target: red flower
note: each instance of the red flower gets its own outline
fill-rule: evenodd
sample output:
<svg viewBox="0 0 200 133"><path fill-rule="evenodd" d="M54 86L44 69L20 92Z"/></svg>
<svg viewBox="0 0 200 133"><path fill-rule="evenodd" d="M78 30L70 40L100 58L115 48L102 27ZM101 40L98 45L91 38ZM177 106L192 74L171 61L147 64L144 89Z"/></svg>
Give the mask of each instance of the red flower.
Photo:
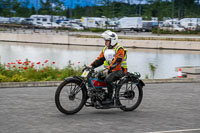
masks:
<svg viewBox="0 0 200 133"><path fill-rule="evenodd" d="M80 63L79 61L78 63Z"/></svg>
<svg viewBox="0 0 200 133"><path fill-rule="evenodd" d="M44 64L41 65L44 66Z"/></svg>
<svg viewBox="0 0 200 133"><path fill-rule="evenodd" d="M55 62L52 62L52 64L55 64Z"/></svg>
<svg viewBox="0 0 200 133"><path fill-rule="evenodd" d="M20 61L18 61L18 64L22 64L22 62Z"/></svg>
<svg viewBox="0 0 200 133"><path fill-rule="evenodd" d="M11 64L17 64L13 62L12 62Z"/></svg>
<svg viewBox="0 0 200 133"><path fill-rule="evenodd" d="M42 73L45 71L41 70Z"/></svg>
<svg viewBox="0 0 200 133"><path fill-rule="evenodd" d="M17 67L15 66L17 65L13 65L13 68Z"/></svg>
<svg viewBox="0 0 200 133"><path fill-rule="evenodd" d="M26 61L22 64L29 65L29 63L30 62Z"/></svg>
<svg viewBox="0 0 200 133"><path fill-rule="evenodd" d="M60 77L62 75L57 75L57 77Z"/></svg>
<svg viewBox="0 0 200 133"><path fill-rule="evenodd" d="M35 63L38 64L40 64L40 62Z"/></svg>
<svg viewBox="0 0 200 133"><path fill-rule="evenodd" d="M48 68L48 66L46 66L45 69L46 71Z"/></svg>
<svg viewBox="0 0 200 133"><path fill-rule="evenodd" d="M28 67L24 67L24 70L28 69Z"/></svg>
<svg viewBox="0 0 200 133"><path fill-rule="evenodd" d="M47 60L46 59L44 63L47 63L49 61Z"/></svg>

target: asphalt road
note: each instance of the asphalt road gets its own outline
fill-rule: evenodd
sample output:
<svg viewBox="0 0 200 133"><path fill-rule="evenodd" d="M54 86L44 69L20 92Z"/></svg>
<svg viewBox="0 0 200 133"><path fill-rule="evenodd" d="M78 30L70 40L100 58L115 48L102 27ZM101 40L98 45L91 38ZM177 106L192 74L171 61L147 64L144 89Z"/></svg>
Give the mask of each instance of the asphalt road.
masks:
<svg viewBox="0 0 200 133"><path fill-rule="evenodd" d="M152 132L157 133L178 133L200 133L200 83L167 83L165 84L147 84L144 88L144 98L141 104L137 110L130 112L125 112L118 109L99 110L92 108L87 108L85 107L77 114L69 116L63 114L58 111L54 103L54 94L57 87L46 87L12 88L0 88L0 133L148 133ZM159 131L166 131L164 132L157 132Z"/></svg>

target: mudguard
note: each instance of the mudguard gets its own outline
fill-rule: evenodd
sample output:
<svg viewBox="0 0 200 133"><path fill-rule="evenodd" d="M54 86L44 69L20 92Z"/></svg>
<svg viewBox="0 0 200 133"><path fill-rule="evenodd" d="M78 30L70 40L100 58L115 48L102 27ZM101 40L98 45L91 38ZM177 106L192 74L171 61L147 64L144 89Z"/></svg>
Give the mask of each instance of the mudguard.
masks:
<svg viewBox="0 0 200 133"><path fill-rule="evenodd" d="M135 78L133 80L133 78L126 77L122 79L120 83L121 84L125 83L124 82L131 81L134 82L137 86L138 84L141 88L146 85L145 84L142 80Z"/></svg>
<svg viewBox="0 0 200 133"><path fill-rule="evenodd" d="M69 77L65 78L65 81L77 80L80 84L81 82L81 84L82 89L86 89L85 90L87 93L87 89L85 83L84 83L82 78L81 80L81 78L77 76L72 76L74 77Z"/></svg>
<svg viewBox="0 0 200 133"><path fill-rule="evenodd" d="M145 86L145 83L141 80L139 80L139 84L137 84L141 86L141 87Z"/></svg>

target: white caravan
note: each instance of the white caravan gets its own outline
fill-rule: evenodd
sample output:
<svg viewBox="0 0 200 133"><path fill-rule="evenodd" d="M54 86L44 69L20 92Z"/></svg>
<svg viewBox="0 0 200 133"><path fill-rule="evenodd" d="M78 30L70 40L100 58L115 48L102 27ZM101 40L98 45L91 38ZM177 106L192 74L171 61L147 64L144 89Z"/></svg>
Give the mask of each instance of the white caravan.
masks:
<svg viewBox="0 0 200 133"><path fill-rule="evenodd" d="M180 24L186 28L186 29L191 30L195 30L199 25L200 27L200 18L184 18L180 20Z"/></svg>
<svg viewBox="0 0 200 133"><path fill-rule="evenodd" d="M108 19L104 17L83 17L81 18L82 26L84 26L86 28L104 28L106 25L106 23Z"/></svg>
<svg viewBox="0 0 200 133"><path fill-rule="evenodd" d="M142 17L125 17L118 20L118 28L121 30L131 30L138 31L142 30Z"/></svg>
<svg viewBox="0 0 200 133"><path fill-rule="evenodd" d="M58 20L66 20L66 17L62 16L58 16L44 15L31 15L30 18L33 19L34 24L36 22L48 23L51 22L56 22Z"/></svg>

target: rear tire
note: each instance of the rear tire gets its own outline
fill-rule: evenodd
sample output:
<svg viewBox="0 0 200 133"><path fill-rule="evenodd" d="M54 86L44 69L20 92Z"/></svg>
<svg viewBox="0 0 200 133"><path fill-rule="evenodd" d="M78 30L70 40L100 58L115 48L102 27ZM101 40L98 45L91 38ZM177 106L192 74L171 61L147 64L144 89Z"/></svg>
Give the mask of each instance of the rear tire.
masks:
<svg viewBox="0 0 200 133"><path fill-rule="evenodd" d="M55 103L59 111L65 114L70 115L74 114L80 111L83 107L86 101L87 93L86 94L86 90L82 85L81 87L81 82L78 80L73 78L69 78L71 79L66 80L59 85L56 91L55 96Z"/></svg>
<svg viewBox="0 0 200 133"><path fill-rule="evenodd" d="M143 90L141 86L137 84L137 85L135 84L131 81L127 81L123 83L121 87L117 90L117 94L119 94L119 101L122 105L123 106L119 108L122 110L127 111L132 111L136 109L140 104L142 100L143 96Z"/></svg>

